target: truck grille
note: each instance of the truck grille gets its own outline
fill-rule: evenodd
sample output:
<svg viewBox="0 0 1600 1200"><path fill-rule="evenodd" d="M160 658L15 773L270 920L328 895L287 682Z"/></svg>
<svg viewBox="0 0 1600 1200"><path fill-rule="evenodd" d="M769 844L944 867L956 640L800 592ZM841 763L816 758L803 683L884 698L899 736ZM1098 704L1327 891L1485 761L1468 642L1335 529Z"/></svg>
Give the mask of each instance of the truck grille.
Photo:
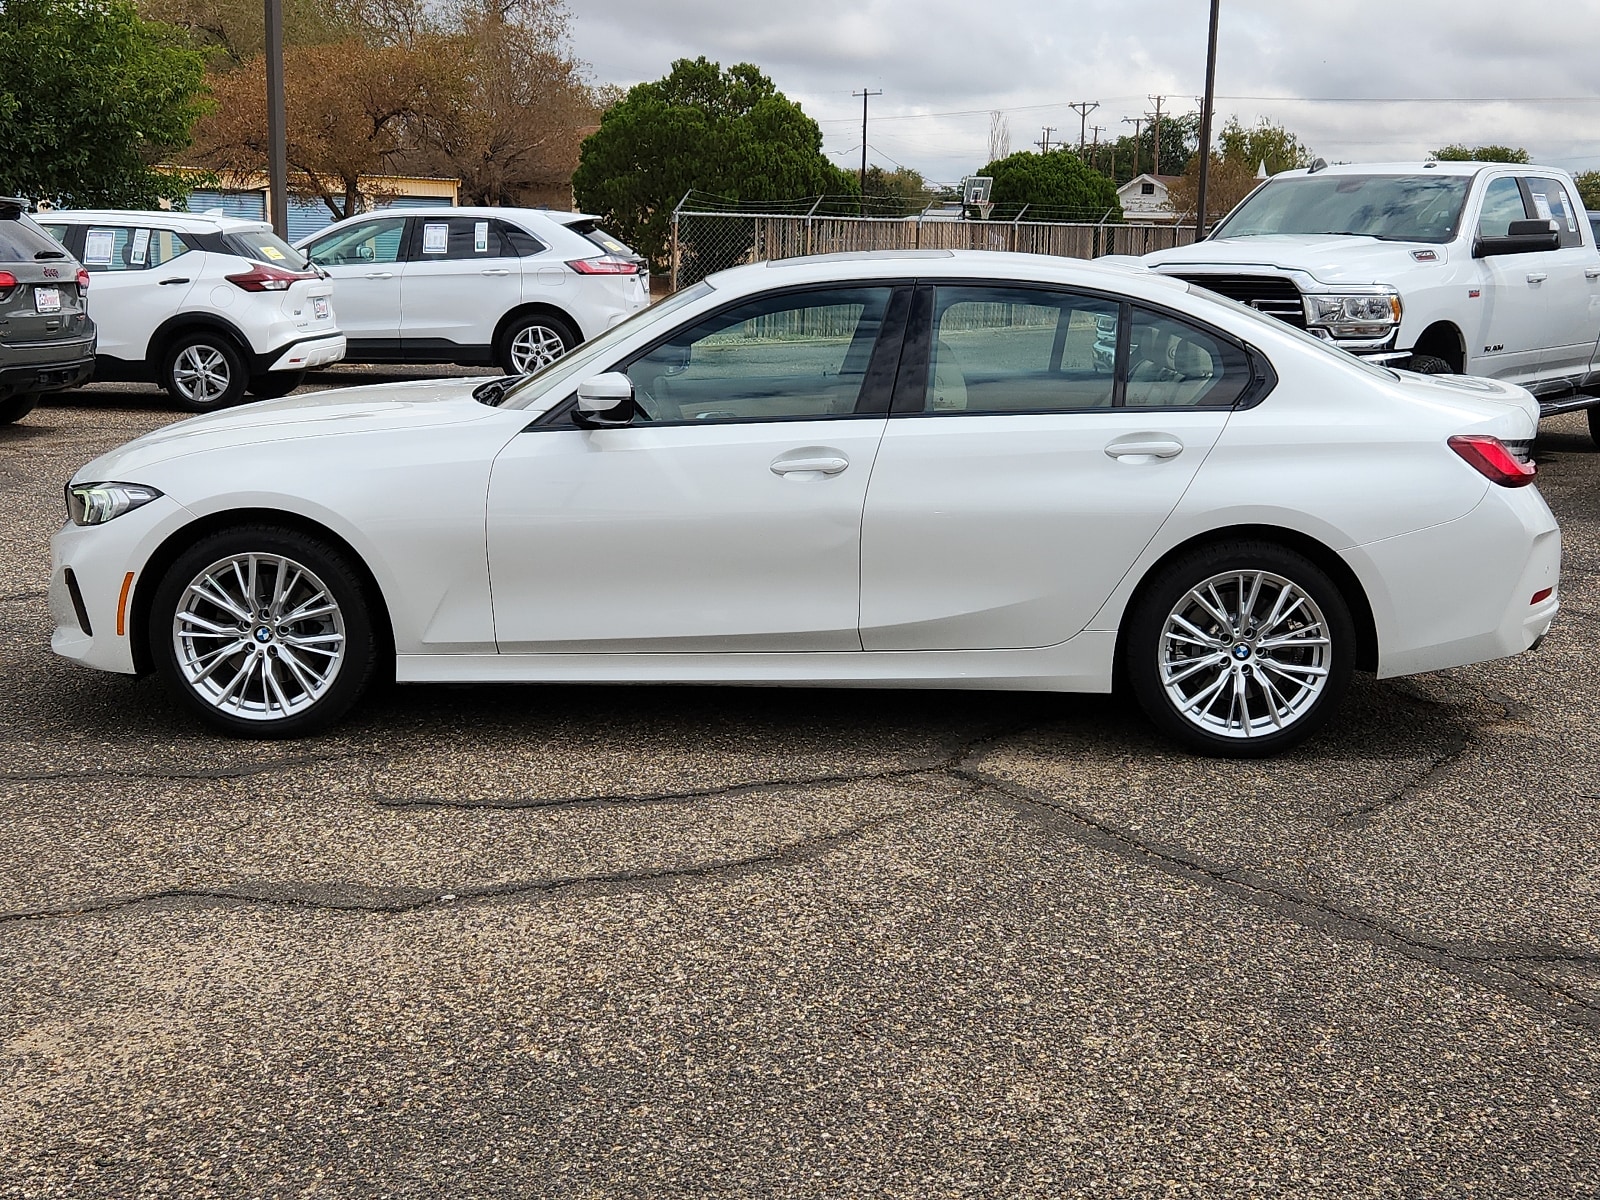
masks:
<svg viewBox="0 0 1600 1200"><path fill-rule="evenodd" d="M1282 320L1304 330L1306 324L1301 294L1292 281L1284 277L1252 275L1189 274L1173 274L1193 286L1205 288L1251 306L1264 313Z"/></svg>

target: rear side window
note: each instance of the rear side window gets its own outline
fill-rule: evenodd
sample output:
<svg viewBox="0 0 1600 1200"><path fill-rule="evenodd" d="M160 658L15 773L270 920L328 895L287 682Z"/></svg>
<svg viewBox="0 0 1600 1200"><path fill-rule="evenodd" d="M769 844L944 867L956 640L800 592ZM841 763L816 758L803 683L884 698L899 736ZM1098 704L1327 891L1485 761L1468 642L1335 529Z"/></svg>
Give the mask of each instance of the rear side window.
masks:
<svg viewBox="0 0 1600 1200"><path fill-rule="evenodd" d="M541 241L522 229L507 222L497 220L494 223L509 249L510 255L518 257L528 257L544 252L547 248Z"/></svg>
<svg viewBox="0 0 1600 1200"><path fill-rule="evenodd" d="M0 262L20 262L65 257L61 245L15 208L0 208Z"/></svg>
<svg viewBox="0 0 1600 1200"><path fill-rule="evenodd" d="M251 260L295 271L305 270L308 264L301 252L282 240L270 229L225 235L224 242L232 252Z"/></svg>
<svg viewBox="0 0 1600 1200"><path fill-rule="evenodd" d="M1556 220L1560 246L1566 248L1582 245L1582 235L1579 227L1580 213L1571 200L1564 185L1557 179L1533 177L1526 180L1537 217L1541 219Z"/></svg>
<svg viewBox="0 0 1600 1200"><path fill-rule="evenodd" d="M422 219L421 261L440 260L454 261L519 256L512 243L505 237L506 223L485 217L470 216L442 219Z"/></svg>
<svg viewBox="0 0 1600 1200"><path fill-rule="evenodd" d="M162 265L190 251L180 235L169 230L128 227L90 226L85 234L84 265L96 273L146 270Z"/></svg>
<svg viewBox="0 0 1600 1200"><path fill-rule="evenodd" d="M1252 381L1252 368L1246 355L1237 345L1169 315L1133 309L1125 397L1127 407L1171 408L1232 406Z"/></svg>

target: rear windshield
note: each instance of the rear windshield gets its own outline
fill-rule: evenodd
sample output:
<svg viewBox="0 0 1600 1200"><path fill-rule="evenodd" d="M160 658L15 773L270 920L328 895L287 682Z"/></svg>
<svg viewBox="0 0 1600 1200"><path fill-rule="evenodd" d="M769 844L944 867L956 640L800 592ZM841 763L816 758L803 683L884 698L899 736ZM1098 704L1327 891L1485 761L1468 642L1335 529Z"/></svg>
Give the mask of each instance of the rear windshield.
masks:
<svg viewBox="0 0 1600 1200"><path fill-rule="evenodd" d="M302 271L309 269L308 261L302 253L281 239L270 229L226 234L223 241L233 252L255 261L281 267L288 270Z"/></svg>
<svg viewBox="0 0 1600 1200"><path fill-rule="evenodd" d="M567 228L583 236L592 243L604 250L607 254L625 257L635 257L634 251L619 239L599 228L597 222L589 219L568 224Z"/></svg>
<svg viewBox="0 0 1600 1200"><path fill-rule="evenodd" d="M0 262L18 262L65 258L66 254L59 243L42 230L16 208L0 207Z"/></svg>
<svg viewBox="0 0 1600 1200"><path fill-rule="evenodd" d="M1230 214L1212 235L1217 238L1283 234L1354 234L1386 240L1442 243L1451 240L1458 226L1470 179L1460 175L1339 175L1297 176L1273 180L1263 185Z"/></svg>

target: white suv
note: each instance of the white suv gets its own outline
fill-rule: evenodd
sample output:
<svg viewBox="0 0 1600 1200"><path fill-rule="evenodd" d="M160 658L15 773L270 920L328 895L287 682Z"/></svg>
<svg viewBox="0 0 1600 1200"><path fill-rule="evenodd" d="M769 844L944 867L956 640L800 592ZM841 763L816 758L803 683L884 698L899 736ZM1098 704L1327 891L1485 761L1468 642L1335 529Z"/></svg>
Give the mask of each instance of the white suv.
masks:
<svg viewBox="0 0 1600 1200"><path fill-rule="evenodd" d="M282 396L300 383L307 369L338 361L345 353L345 339L337 324L331 302L333 285L262 221L171 212L57 210L36 217L91 273L90 314L99 329L95 379L155 380L187 411L208 411L238 402L246 390L258 397Z"/></svg>
<svg viewBox="0 0 1600 1200"><path fill-rule="evenodd" d="M514 208L423 207L379 210L339 222L296 245L336 282L336 298L352 362L448 362L466 365L497 365L512 375L534 370L649 304L648 264L625 245L598 228L597 219L585 214Z"/></svg>

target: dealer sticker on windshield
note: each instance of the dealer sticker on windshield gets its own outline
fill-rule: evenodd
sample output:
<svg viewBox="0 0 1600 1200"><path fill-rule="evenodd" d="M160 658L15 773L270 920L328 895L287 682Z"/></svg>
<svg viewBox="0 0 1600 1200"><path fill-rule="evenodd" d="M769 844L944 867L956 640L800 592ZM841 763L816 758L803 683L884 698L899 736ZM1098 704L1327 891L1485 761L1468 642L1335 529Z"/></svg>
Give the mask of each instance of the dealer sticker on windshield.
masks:
<svg viewBox="0 0 1600 1200"><path fill-rule="evenodd" d="M56 313L61 311L61 300L59 287L35 287L34 294L36 311L40 313Z"/></svg>

